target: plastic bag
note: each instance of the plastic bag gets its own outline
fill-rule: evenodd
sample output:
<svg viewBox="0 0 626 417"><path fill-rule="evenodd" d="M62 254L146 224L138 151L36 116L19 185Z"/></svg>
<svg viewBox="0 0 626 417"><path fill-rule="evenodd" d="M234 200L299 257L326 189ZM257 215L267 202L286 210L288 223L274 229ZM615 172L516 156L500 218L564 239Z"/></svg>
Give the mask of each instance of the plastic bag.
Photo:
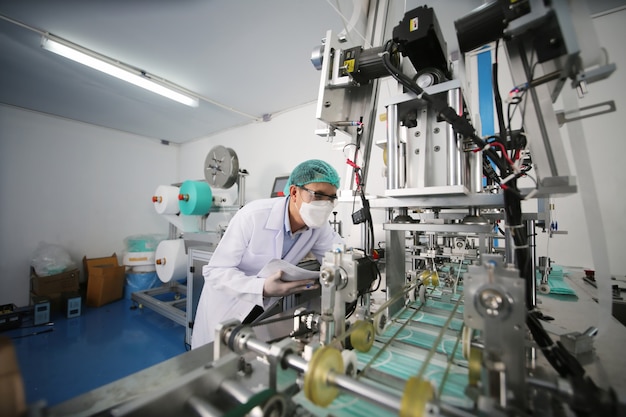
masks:
<svg viewBox="0 0 626 417"><path fill-rule="evenodd" d="M151 252L155 251L159 243L166 238L166 236L157 234L144 234L140 235L136 235L130 236L124 239L125 246L127 252Z"/></svg>
<svg viewBox="0 0 626 417"><path fill-rule="evenodd" d="M146 290L158 287L161 285L161 281L159 280L156 272L152 272L138 273L126 272L126 283L124 291L126 299L131 299L131 294L138 291Z"/></svg>
<svg viewBox="0 0 626 417"><path fill-rule="evenodd" d="M76 264L71 259L69 254L61 245L53 244L49 244L44 242L40 242L32 257L31 264L38 276L45 276L57 274L67 270L76 268Z"/></svg>

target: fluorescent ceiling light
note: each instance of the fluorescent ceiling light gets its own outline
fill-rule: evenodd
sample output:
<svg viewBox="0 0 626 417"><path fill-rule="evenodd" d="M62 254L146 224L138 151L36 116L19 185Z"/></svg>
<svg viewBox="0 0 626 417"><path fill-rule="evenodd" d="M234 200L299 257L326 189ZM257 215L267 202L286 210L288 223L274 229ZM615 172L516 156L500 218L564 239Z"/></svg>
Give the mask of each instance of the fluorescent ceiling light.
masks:
<svg viewBox="0 0 626 417"><path fill-rule="evenodd" d="M42 47L47 50L125 81L181 103L193 107L198 107L199 103L198 98L185 91L180 87L171 84L163 80L157 80L146 73L142 71L123 64L94 52L58 38L54 38L49 35L42 36Z"/></svg>

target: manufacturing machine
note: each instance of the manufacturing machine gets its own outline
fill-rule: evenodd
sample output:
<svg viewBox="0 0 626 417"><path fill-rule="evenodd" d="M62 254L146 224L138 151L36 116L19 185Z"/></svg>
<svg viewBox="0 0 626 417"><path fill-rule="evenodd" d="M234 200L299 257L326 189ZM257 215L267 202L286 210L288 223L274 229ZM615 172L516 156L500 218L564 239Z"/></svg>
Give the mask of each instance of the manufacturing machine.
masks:
<svg viewBox="0 0 626 417"><path fill-rule="evenodd" d="M504 416L619 415L614 389L593 378L576 355L544 330L542 312L537 308L533 235L536 222L550 224L549 212L522 212L522 201L577 191L577 185L562 158L560 138L552 102L569 80L582 91L586 83L609 75L614 67L601 62L590 69L580 48L590 21L567 1L496 0L455 22L462 54L488 43L503 47L511 67L511 113L524 111L524 119L501 115L497 81L494 86L499 131L485 137L472 123L462 80L463 55L451 61L434 10L425 6L408 11L392 31L386 30L389 4L384 1L371 6L366 45L349 45L328 32L323 46L316 49L312 58L321 75L317 117L327 125L323 135L350 137L355 156L348 159L350 180L342 195L360 199L361 206L353 215L354 224L364 224L362 250L338 245L326 254L320 270L321 299L251 324L229 321L218 326L211 359L147 394L118 403L100 415L281 416ZM364 193L379 98L379 83L383 79L396 83L397 92L383 103L386 109L386 140L378 145L384 149L387 183L385 194L376 199ZM386 212L384 251L375 250L371 210ZM589 340L593 329L583 335Z"/></svg>
<svg viewBox="0 0 626 417"><path fill-rule="evenodd" d="M163 284L155 288L145 289L131 293L131 299L140 309L149 308L185 327L185 344L190 345L196 310L204 283L201 267L208 262L224 231L217 221L208 226L209 214L231 216L245 204L245 179L248 173L245 169L240 169L238 157L233 149L222 146L216 146L207 153L204 164L205 181L186 181L182 185L164 186L159 187L152 198L156 211L170 222L169 239L159 243L156 252L156 259L150 260ZM236 184L237 197L234 201L228 190Z"/></svg>

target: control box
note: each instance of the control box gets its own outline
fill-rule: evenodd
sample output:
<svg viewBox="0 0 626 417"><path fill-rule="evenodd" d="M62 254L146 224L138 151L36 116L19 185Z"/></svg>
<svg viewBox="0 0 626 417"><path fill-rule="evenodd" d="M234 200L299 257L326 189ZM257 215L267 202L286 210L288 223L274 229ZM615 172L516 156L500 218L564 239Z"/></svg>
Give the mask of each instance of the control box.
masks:
<svg viewBox="0 0 626 417"><path fill-rule="evenodd" d="M46 297L41 296L33 298L33 325L40 325L45 324L50 322L50 317L51 307L50 300Z"/></svg>
<svg viewBox="0 0 626 417"><path fill-rule="evenodd" d="M82 300L80 294L72 292L68 292L63 294L64 304L65 309L64 309L67 318L72 318L81 316Z"/></svg>

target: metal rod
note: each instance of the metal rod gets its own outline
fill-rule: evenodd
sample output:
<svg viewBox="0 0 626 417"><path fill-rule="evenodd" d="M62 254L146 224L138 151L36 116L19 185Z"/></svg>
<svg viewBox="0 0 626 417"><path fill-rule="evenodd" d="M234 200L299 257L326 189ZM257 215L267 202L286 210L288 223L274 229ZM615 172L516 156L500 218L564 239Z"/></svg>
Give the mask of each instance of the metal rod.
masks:
<svg viewBox="0 0 626 417"><path fill-rule="evenodd" d="M530 88L529 93L536 116L537 127L539 130L542 140L545 154L549 167L549 175L544 175L544 177L555 176L559 176L559 173L551 145L545 121L541 114L542 110L539 94L535 88ZM518 41L518 48L519 58L526 74L526 79L532 79L532 69L530 64L529 64L525 49L521 42ZM530 118L526 114L525 118L526 120ZM536 181L541 181L538 177Z"/></svg>
<svg viewBox="0 0 626 417"><path fill-rule="evenodd" d="M447 185L462 185L461 174L461 155L459 151L457 132L453 129L452 124L448 124L447 133L447 162L448 166L447 179ZM456 88L448 91L448 102L450 107L452 107L459 115L462 104L460 89Z"/></svg>
<svg viewBox="0 0 626 417"><path fill-rule="evenodd" d="M386 408L394 412L399 412L402 398L391 393L380 390L373 386L354 379L346 375L337 373L330 371L328 377L328 383L352 394Z"/></svg>
<svg viewBox="0 0 626 417"><path fill-rule="evenodd" d="M530 303L528 307L530 309L535 308L537 304L537 292L535 275L536 273L536 244L535 233L536 233L534 220L526 221L527 234L528 238L529 250L530 254L531 272L532 277L529 282L528 291L530 291L530 297L527 297Z"/></svg>
<svg viewBox="0 0 626 417"><path fill-rule="evenodd" d="M328 375L327 383L349 393L382 406L395 412L399 411L401 402L401 398L395 395L381 391L370 385L354 379L345 375L330 371ZM286 365L294 369L303 373L308 370L308 362L297 355L293 354L287 354L283 360ZM263 342L253 339L249 339L246 343L246 347L250 350L260 354L267 355L263 352L269 352L271 346Z"/></svg>
<svg viewBox="0 0 626 417"><path fill-rule="evenodd" d="M269 356L271 347L271 345L261 341L254 338L250 338L246 340L245 347L246 348L254 352L264 356Z"/></svg>
<svg viewBox="0 0 626 417"><path fill-rule="evenodd" d="M567 78L562 76L563 74L562 70L558 70L551 73L533 79L525 85L515 87L522 91L526 89L532 88L554 80L561 78Z"/></svg>
<svg viewBox="0 0 626 417"><path fill-rule="evenodd" d="M396 189L400 188L399 179L399 151L400 153L399 140L397 130L398 120L397 109L397 105L394 104L387 107L387 163L388 167L387 180L387 189Z"/></svg>
<svg viewBox="0 0 626 417"><path fill-rule="evenodd" d="M476 152L469 152L468 160L469 158L470 180L470 191L473 193L478 193L482 192L482 178L483 172L482 163L483 151L478 151Z"/></svg>
<svg viewBox="0 0 626 417"><path fill-rule="evenodd" d="M505 255L506 263L513 265L516 263L516 259L514 247L515 245L511 231L511 228L507 226L505 229Z"/></svg>
<svg viewBox="0 0 626 417"><path fill-rule="evenodd" d="M304 373L307 371L308 367L308 362L302 358L296 355L287 355L284 360L285 364L291 368L301 372Z"/></svg>

